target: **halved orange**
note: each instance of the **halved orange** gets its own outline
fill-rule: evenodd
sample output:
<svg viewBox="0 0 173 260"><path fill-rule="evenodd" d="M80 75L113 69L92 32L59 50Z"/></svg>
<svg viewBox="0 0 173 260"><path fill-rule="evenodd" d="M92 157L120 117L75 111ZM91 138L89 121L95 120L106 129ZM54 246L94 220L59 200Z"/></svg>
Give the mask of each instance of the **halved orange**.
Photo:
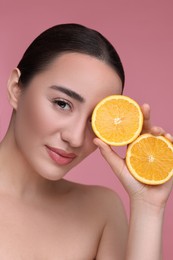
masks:
<svg viewBox="0 0 173 260"><path fill-rule="evenodd" d="M150 134L143 134L137 138L134 142L129 145L127 150L126 157L126 162L130 172L136 179L143 183L148 184L154 185L161 184L169 180L173 175L173 145L169 140L162 136L154 136Z"/></svg>
<svg viewBox="0 0 173 260"><path fill-rule="evenodd" d="M98 103L95 108L92 114L92 126L93 130L97 137L98 137L106 143L113 146L122 146L130 143L138 137L141 132L143 124L143 116L142 112L138 103L129 97L122 95L112 95L105 98Z"/></svg>

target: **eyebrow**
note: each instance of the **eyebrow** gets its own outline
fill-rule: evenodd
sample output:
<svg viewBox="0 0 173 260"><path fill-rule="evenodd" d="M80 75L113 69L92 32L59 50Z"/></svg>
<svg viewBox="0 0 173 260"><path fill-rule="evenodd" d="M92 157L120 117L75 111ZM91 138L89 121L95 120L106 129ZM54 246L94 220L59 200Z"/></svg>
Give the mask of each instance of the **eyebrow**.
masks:
<svg viewBox="0 0 173 260"><path fill-rule="evenodd" d="M74 91L68 88L62 86L52 85L50 88L61 92L67 95L72 98L73 98L78 101L83 103L84 101L85 103L85 99L80 95Z"/></svg>

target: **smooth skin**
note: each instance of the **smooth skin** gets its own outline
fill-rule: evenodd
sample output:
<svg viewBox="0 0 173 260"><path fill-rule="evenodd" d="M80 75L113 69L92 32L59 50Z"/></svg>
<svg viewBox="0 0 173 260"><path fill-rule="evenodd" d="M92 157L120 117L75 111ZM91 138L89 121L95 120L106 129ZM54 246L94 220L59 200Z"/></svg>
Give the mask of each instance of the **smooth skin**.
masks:
<svg viewBox="0 0 173 260"><path fill-rule="evenodd" d="M21 90L19 84L20 70L14 69L8 82L8 88L9 100L13 110L11 121L7 132L0 145L0 245L0 259L11 260L17 260L21 259L28 260L88 260L93 259L102 260L161 260L161 245L163 214L167 200L172 188L172 180L165 184L157 187L149 187L138 182L131 176L126 167L124 160L117 155L110 147L94 136L91 126L90 120L93 109L100 100L109 95L121 93L121 81L113 69L102 61L84 54L68 53L56 58L45 70L34 76L25 90ZM82 185L67 181L63 179L66 173L94 151L98 147L129 195L131 206L131 215L129 225L120 197L114 192L104 187ZM69 153L75 154L75 158L69 164L61 165L52 160L47 151L46 146L54 147ZM150 110L148 105L143 105L144 123L144 131L165 135L172 141L172 136L165 133L163 129L157 127L152 128L150 124Z"/></svg>

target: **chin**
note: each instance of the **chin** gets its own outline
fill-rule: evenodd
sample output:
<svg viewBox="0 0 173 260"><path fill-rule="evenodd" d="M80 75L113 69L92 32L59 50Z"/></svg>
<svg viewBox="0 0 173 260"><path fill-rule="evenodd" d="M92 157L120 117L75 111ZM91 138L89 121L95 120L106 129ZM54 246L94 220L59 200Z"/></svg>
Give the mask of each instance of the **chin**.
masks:
<svg viewBox="0 0 173 260"><path fill-rule="evenodd" d="M45 168L44 171L39 171L38 173L42 178L52 181L57 181L61 179L65 176L68 171L69 170L61 169L54 169L45 171Z"/></svg>

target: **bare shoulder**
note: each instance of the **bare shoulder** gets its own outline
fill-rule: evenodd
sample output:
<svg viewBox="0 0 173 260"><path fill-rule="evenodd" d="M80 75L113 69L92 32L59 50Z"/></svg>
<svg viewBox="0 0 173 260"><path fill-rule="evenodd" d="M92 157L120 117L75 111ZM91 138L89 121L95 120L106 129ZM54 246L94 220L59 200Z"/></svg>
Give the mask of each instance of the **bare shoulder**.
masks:
<svg viewBox="0 0 173 260"><path fill-rule="evenodd" d="M121 199L118 194L114 191L106 187L94 186L81 185L77 186L76 191L82 200L85 207L90 215L92 215L92 220L98 228L99 225L101 231L100 236L98 249L97 254L97 259L124 259L125 250L127 241L128 231L128 223L126 213Z"/></svg>
<svg viewBox="0 0 173 260"><path fill-rule="evenodd" d="M83 204L83 205L87 206L90 208L94 208L94 209L102 212L102 216L107 217L109 216L107 215L113 215L119 217L120 217L125 214L123 203L120 197L116 192L111 189L107 187L100 186L94 185L87 185L75 183L70 183L72 184L74 196L76 196L80 202L81 200Z"/></svg>
<svg viewBox="0 0 173 260"><path fill-rule="evenodd" d="M73 222L73 227L77 222L76 226L76 230L80 229L79 230L79 234L83 230L85 230L85 239L88 235L88 241L93 241L94 237L95 248L97 248L97 255L96 259L107 259L111 260L116 259L124 259L124 254L126 245L128 229L128 224L126 215L124 207L120 197L116 192L108 188L95 185L87 185L79 184L67 181L66 185L69 187L65 202L68 204L68 213L68 217L70 214L70 221ZM81 228L78 227L81 222ZM64 200L63 203L64 206Z"/></svg>

